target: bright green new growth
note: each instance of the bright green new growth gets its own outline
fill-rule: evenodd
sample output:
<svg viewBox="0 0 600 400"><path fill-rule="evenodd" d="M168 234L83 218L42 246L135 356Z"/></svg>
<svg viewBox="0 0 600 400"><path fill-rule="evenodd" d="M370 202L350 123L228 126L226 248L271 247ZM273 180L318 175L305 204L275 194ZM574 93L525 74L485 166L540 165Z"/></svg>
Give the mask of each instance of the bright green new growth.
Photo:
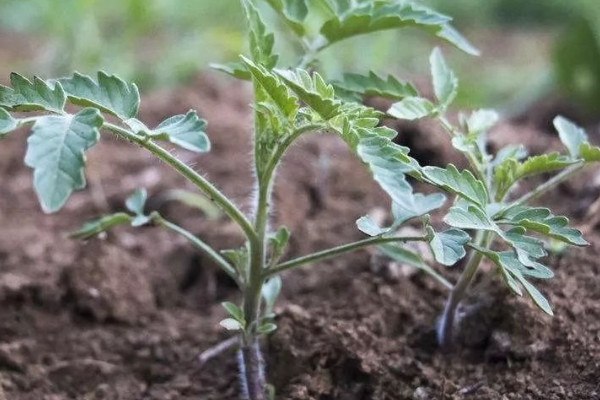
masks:
<svg viewBox="0 0 600 400"><path fill-rule="evenodd" d="M11 77L12 87L0 87L0 137L21 126L32 125L25 162L34 169L34 186L45 212L60 210L73 191L84 188L84 152L97 142L101 132L110 132L147 150L191 182L242 229L247 241L240 248L217 251L199 238L145 207L147 193L141 189L127 199L124 211L89 222L70 236L86 240L119 224L160 226L180 235L205 254L238 284L243 298L240 306L230 302L222 304L229 315L220 325L238 335L243 399L263 400L268 394L258 337L275 330L273 307L282 287L279 275L286 270L378 244L383 253L428 273L453 292L442 320L442 343L453 325L454 313L483 256L497 265L500 276L515 293L522 294L521 286L544 311L551 312L547 301L526 278L549 278L553 274L537 261L546 254L542 241L528 234L534 233L577 245L586 245L578 231L568 228L566 218L553 216L548 209L527 207L527 202L582 168L586 163L600 160L600 149L589 144L584 131L562 118L555 121L569 155L552 154L527 158L521 148L505 148L493 157L485 151L485 133L497 120L496 113L481 110L461 119L459 128L451 125L443 115L457 94L458 80L436 48L431 57L435 101L423 99L412 85L392 76L383 78L371 71L367 75L348 73L340 80L331 80L315 72L319 52L343 39L376 31L408 27L420 28L473 55L478 52L450 26L450 18L411 1L389 0L265 0L290 29L305 50L296 68L280 68L275 50L275 36L264 23L258 5L250 0L241 0L249 25L249 54L236 63L215 67L236 77L253 81L254 155L256 198L252 217L247 216L205 178L160 146L157 141L167 141L199 154L211 149L204 123L193 111L169 118L151 129L136 118L140 103L137 86L101 72L96 79L78 74L70 78L48 81L35 78L32 82L14 73ZM393 224L382 228L367 216L358 220L358 228L369 236L365 239L281 262L291 233L284 227L272 230L269 219L273 181L282 156L300 136L313 132L330 132L338 135L369 169L392 200ZM451 135L453 145L466 156L473 170L459 171L454 165L443 168L422 166L409 155L409 149L393 142L396 132L379 124L386 114L361 104L362 97L375 95L397 100L388 113L401 119L438 118ZM451 266L470 253L469 261L458 284L452 285L424 261L422 257L402 245L410 241L428 242L438 263ZM517 182L522 178L559 169L564 170L534 191L510 202L506 199ZM444 220L451 227L438 232L429 223L429 214L445 205L448 196L454 201ZM417 218L423 220L423 234L402 237L396 233L401 224ZM444 193L425 194L414 193L407 177L432 185ZM311 29L307 21L316 5L326 10L326 18L318 30ZM36 111L30 118L12 117L9 111ZM492 239L499 239L507 247L501 251L492 250ZM65 110L66 102L83 108L72 115ZM105 114L117 119L115 123L106 121ZM475 240L466 231L475 231Z"/></svg>

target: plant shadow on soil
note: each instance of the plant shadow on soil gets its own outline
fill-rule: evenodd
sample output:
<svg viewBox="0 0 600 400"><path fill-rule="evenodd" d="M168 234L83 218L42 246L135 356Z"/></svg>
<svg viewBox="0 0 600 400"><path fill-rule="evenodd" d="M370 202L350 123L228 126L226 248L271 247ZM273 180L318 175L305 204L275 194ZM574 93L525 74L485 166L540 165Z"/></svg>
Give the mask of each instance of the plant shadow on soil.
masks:
<svg viewBox="0 0 600 400"><path fill-rule="evenodd" d="M31 172L22 163L25 146L22 133L14 133L0 145L0 173L3 184L0 200L0 377L6 398L14 400L105 399L236 399L238 387L234 353L225 353L201 368L197 359L199 352L227 337L217 323L225 315L219 304L223 299L238 300L235 287L182 240L156 228L118 228L104 238L83 244L64 238L64 233L97 215L121 209L124 198L138 186L145 186L154 197L169 188L191 188L184 181L143 151L105 135L103 142L88 154L88 189L77 193L58 215L42 215L31 188ZM548 258L557 278L540 285L554 307L556 316L550 319L534 308L529 300L507 295L507 290L495 285L466 302L459 350L446 356L435 345L434 326L446 294L445 289L424 275L390 264L373 270L370 253L362 252L285 274L283 295L277 311L278 331L265 342L269 377L277 388L277 399L596 399L600 397L600 240L597 230L586 235L592 246ZM376 207L386 208L389 200L337 137L312 135L300 141L287 157L276 182L274 222L287 224L293 235L288 257L361 238L353 221ZM178 152L182 158L202 171L247 211L252 193L249 150L251 125L244 85L219 83L211 77L201 77L190 87L155 94L144 99L140 118L150 124L192 108L208 119L213 151L199 156ZM210 220L180 205L153 203L167 216L206 238L208 242L223 249L239 246L242 239L236 227L225 221ZM561 187L546 199L557 211L573 216L575 225L585 222L585 211L600 191L591 184L595 170ZM430 124L399 126L401 143L419 143L417 156L429 164L461 163ZM495 145L522 140L538 151L558 147L558 139L524 122L501 125L494 133Z"/></svg>

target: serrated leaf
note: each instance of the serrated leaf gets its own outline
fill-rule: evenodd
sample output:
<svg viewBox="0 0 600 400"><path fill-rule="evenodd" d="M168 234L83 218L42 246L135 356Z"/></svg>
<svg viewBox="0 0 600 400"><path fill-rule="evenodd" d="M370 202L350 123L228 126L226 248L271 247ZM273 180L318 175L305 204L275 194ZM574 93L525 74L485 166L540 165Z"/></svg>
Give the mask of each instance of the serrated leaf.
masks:
<svg viewBox="0 0 600 400"><path fill-rule="evenodd" d="M515 172L516 179L519 179L534 175L553 171L559 169L561 169L573 164L573 161L568 158L557 153L549 153L530 157L518 165Z"/></svg>
<svg viewBox="0 0 600 400"><path fill-rule="evenodd" d="M346 11L340 12L339 6L337 14L323 24L320 30L321 34L331 43L337 42L353 36L384 30L408 27L417 27L433 34L451 43L465 52L472 54L477 54L477 50L455 30L449 24L451 18L433 11L427 7L409 2L398 2L390 0L383 1L350 3L341 8Z"/></svg>
<svg viewBox="0 0 600 400"><path fill-rule="evenodd" d="M466 209L461 207L452 207L444 218L444 222L451 226L462 229L486 230L497 232L499 228L497 226L487 215L486 213L476 206L469 204Z"/></svg>
<svg viewBox="0 0 600 400"><path fill-rule="evenodd" d="M0 107L16 111L37 111L42 110L62 114L66 99L66 96L62 86L59 84L52 85L35 76L32 82L20 75L15 73L11 73L10 78L12 88L0 85Z"/></svg>
<svg viewBox="0 0 600 400"><path fill-rule="evenodd" d="M292 96L289 91L287 86L280 81L279 77L271 73L264 68L255 64L250 60L242 56L242 61L246 67L250 72L254 79L264 90L285 117L292 121L295 118L298 110L298 105L295 97Z"/></svg>
<svg viewBox="0 0 600 400"><path fill-rule="evenodd" d="M419 269L431 276L447 288L452 289L452 284L439 274L432 268L417 254L397 244L386 244L378 247L381 252L392 259L402 264L408 265Z"/></svg>
<svg viewBox="0 0 600 400"><path fill-rule="evenodd" d="M497 266L505 283L513 293L517 294L518 296L522 296L522 291L520 287L517 282L509 271L503 263L500 257L500 253L494 251L479 247L473 246L474 249L484 255Z"/></svg>
<svg viewBox="0 0 600 400"><path fill-rule="evenodd" d="M239 331L244 329L244 328L240 322L235 319L231 318L227 318L219 322L221 326L227 330L232 331Z"/></svg>
<svg viewBox="0 0 600 400"><path fill-rule="evenodd" d="M97 73L97 80L95 81L88 76L77 73L75 73L73 77L60 79L59 81L72 103L82 106L99 108L101 111L109 113L123 120L135 117L138 111L140 100L138 89L134 83L128 83L114 75L109 75L101 71Z"/></svg>
<svg viewBox="0 0 600 400"><path fill-rule="evenodd" d="M298 69L294 71L282 70L275 71L282 78L286 85L308 106L320 115L323 119L327 120L338 114L342 102L335 99L335 95L333 87L325 82L323 78L318 73L314 73L312 77L306 70Z"/></svg>
<svg viewBox="0 0 600 400"><path fill-rule="evenodd" d="M546 256L547 254L544 247L544 243L538 239L524 235L526 231L523 227L516 227L504 233L503 238L509 242L514 248L525 252L529 256L533 258L540 258Z"/></svg>
<svg viewBox="0 0 600 400"><path fill-rule="evenodd" d="M264 314L269 315L273 313L273 309L276 301L281 291L282 285L282 281L280 276L275 276L268 280L263 286L261 292L262 296L265 301L265 310Z"/></svg>
<svg viewBox="0 0 600 400"><path fill-rule="evenodd" d="M453 164L449 164L445 169L443 168L427 166L422 169L423 175L433 184L447 191L465 199L482 207L486 206L488 202L488 195L484 184L478 179L468 170L459 171Z"/></svg>
<svg viewBox="0 0 600 400"><path fill-rule="evenodd" d="M271 6L293 31L299 36L303 36L305 33L305 29L303 23L308 13L308 8L305 0L266 0Z"/></svg>
<svg viewBox="0 0 600 400"><path fill-rule="evenodd" d="M99 128L103 122L102 117L97 109L86 108L73 115L56 115L44 116L37 118L32 128L32 133L28 140L28 146L25 158L25 163L34 170L34 187L43 208L45 212L54 212L61 208L74 190L81 189L85 186L84 167L84 151L96 144L99 138Z"/></svg>
<svg viewBox="0 0 600 400"><path fill-rule="evenodd" d="M392 202L392 213L394 217L394 226L398 226L411 219L425 215L443 206L447 198L442 193L437 193L426 195L420 193L416 193L411 196L405 196L405 201L401 203L397 202Z"/></svg>
<svg viewBox="0 0 600 400"><path fill-rule="evenodd" d="M435 48L430 56L430 62L432 79L435 96L443 109L445 109L455 98L458 92L458 80L455 74L448 66L439 48Z"/></svg>
<svg viewBox="0 0 600 400"><path fill-rule="evenodd" d="M582 143L579 147L579 154L582 159L586 162L590 163L591 162L596 162L600 161L600 147L592 145L588 143Z"/></svg>
<svg viewBox="0 0 600 400"><path fill-rule="evenodd" d="M516 207L505 214L502 222L509 223L521 226L525 228L573 245L584 246L590 244L584 240L580 231L576 229L568 227L568 219L565 217L553 215L549 209L543 208Z"/></svg>
<svg viewBox="0 0 600 400"><path fill-rule="evenodd" d="M196 111L190 110L184 115L178 115L168 118L162 122L155 128L147 133L150 136L169 141L185 149L199 153L208 152L211 146L210 141L205 132L206 126L206 121L198 117Z"/></svg>
<svg viewBox="0 0 600 400"><path fill-rule="evenodd" d="M466 256L466 251L464 247L471 239L467 233L459 229L451 228L441 232L436 232L431 228L429 227L428 231L431 236L431 239L429 243L432 251L437 262L443 265L450 266L454 265L459 260Z"/></svg>
<svg viewBox="0 0 600 400"><path fill-rule="evenodd" d="M230 62L228 63L222 63L224 64L216 63L211 63L210 67L214 69L225 73L238 79L245 80L251 80L251 75L242 63L236 62Z"/></svg>
<svg viewBox="0 0 600 400"><path fill-rule="evenodd" d="M19 126L19 122L15 119L4 109L0 107L0 138L1 138L10 132L14 130Z"/></svg>
<svg viewBox="0 0 600 400"><path fill-rule="evenodd" d="M246 15L250 31L250 51L252 60L257 64L263 66L269 70L277 65L278 56L273 53L275 38L273 33L268 32L259 12L252 0L242 0L242 4Z"/></svg>
<svg viewBox="0 0 600 400"><path fill-rule="evenodd" d="M69 238L85 240L95 236L110 229L115 226L132 222L131 221L131 216L125 213L121 212L110 215L104 216L96 220L85 222L81 228L75 231L68 233Z"/></svg>
<svg viewBox="0 0 600 400"><path fill-rule="evenodd" d="M557 116L553 121L554 126L558 132L560 139L567 149L572 159L576 159L579 158L579 149L581 144L589 142L586 132L580 127L571 121L561 116Z"/></svg>
<svg viewBox="0 0 600 400"><path fill-rule="evenodd" d="M142 188L134 191L126 200L125 204L127 209L133 213L137 215L144 215L144 209L147 199L147 193L146 189Z"/></svg>
<svg viewBox="0 0 600 400"><path fill-rule="evenodd" d="M554 273L548 268L540 263L535 261L527 265L522 262L516 254L515 252L511 251L498 252L499 260L503 267L509 270L513 275L520 274L540 279L549 279L554 277Z"/></svg>
<svg viewBox="0 0 600 400"><path fill-rule="evenodd" d="M362 96L375 96L387 98L395 100L400 100L407 97L414 97L418 95L417 90L409 83L400 81L391 75L384 79L375 74L371 70L368 75L348 73L344 75L341 81L334 83L337 92L339 88L343 91L353 93Z"/></svg>
<svg viewBox="0 0 600 400"><path fill-rule="evenodd" d="M402 204L410 200L413 195L412 188L406 179L405 174L410 173L419 174L419 167L415 160L408 156L408 149L398 145L383 137L372 136L361 139L357 147L357 154L361 160L367 164L372 173L374 178L382 188L391 198L396 203Z"/></svg>
<svg viewBox="0 0 600 400"><path fill-rule="evenodd" d="M241 326L245 325L245 321L243 312L238 306L231 302L222 302L221 304L233 319L239 322Z"/></svg>
<svg viewBox="0 0 600 400"><path fill-rule="evenodd" d="M411 120L420 119L434 114L436 110L435 105L429 100L419 97L407 97L402 100L393 104L387 112L390 116L400 119Z"/></svg>

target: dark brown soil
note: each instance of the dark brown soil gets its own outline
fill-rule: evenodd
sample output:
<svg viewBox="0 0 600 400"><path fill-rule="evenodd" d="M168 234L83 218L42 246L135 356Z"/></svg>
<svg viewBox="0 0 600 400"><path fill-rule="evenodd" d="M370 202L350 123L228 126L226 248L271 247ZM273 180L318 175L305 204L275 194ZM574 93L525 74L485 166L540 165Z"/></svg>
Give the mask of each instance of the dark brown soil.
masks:
<svg viewBox="0 0 600 400"><path fill-rule="evenodd" d="M225 315L219 304L223 299L239 300L234 286L182 240L157 228L118 228L105 238L84 244L65 239L64 234L85 219L122 208L123 199L138 186L145 186L154 198L166 189L191 187L145 152L108 136L89 154L88 173L89 189L76 194L60 214L47 216L40 211L31 187L31 171L23 166L24 134L15 133L0 143L0 225L0 385L9 400L109 399L114 400L153 399L235 399L238 389L234 352L225 353L201 368L196 355L227 337L217 323ZM285 274L283 297L277 310L278 330L265 344L270 379L276 386L279 399L600 399L600 235L590 226L590 247L553 256L548 261L558 277L540 286L554 306L556 317L544 317L528 300L510 296L493 281L490 290L482 290L468 303L460 349L446 356L435 347L434 326L446 294L445 289L426 276L401 268L371 269L371 257L367 251ZM303 140L289 155L278 177L274 223L284 223L294 232L289 257L360 238L353 221L375 207L387 207L387 199L337 137L315 136ZM217 183L247 211L253 190L250 183L250 125L247 86L218 83L211 77L176 91L165 91L144 99L141 118L150 124L193 107L209 120L213 151L199 156L178 151L180 156ZM180 205L159 205L162 213L222 248L239 245L242 239L235 227L225 221L212 221ZM586 210L599 194L597 174L593 170L577 181L562 186L546 199L561 212L574 216L576 225L587 221ZM416 143L422 160L443 164L455 160L444 141L426 139L440 133L428 125L403 128L402 141ZM555 137L527 126L506 124L496 132L495 142L526 141L538 151L558 145Z"/></svg>

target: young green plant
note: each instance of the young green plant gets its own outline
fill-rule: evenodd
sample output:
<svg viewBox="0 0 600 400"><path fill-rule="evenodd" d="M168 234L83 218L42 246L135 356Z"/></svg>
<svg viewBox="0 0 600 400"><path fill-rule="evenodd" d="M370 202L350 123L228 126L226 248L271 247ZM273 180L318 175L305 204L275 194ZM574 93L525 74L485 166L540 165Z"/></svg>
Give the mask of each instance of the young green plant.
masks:
<svg viewBox="0 0 600 400"><path fill-rule="evenodd" d="M375 74L348 74L332 85L315 71L319 52L338 42L354 36L387 29L415 27L431 33L469 53L477 52L450 24L451 19L417 3L393 0L326 0L304 1L267 0L268 4L283 21L303 49L297 69L278 69L278 57L274 52L274 35L265 24L257 5L250 0L242 0L249 27L249 55L238 62L216 67L239 78L251 81L254 91L253 163L256 193L252 215L247 215L206 178L164 148L160 143L168 142L199 154L210 150L210 142L205 132L206 124L194 111L171 117L151 129L137 118L140 100L137 87L114 76L101 72L94 78L78 74L58 80L27 79L17 74L11 74L11 87L0 86L0 137L23 126L31 127L25 162L34 172L33 185L44 211L55 212L63 206L73 192L85 186L84 166L85 152L99 141L101 133L110 133L151 153L190 182L240 228L246 239L242 248L218 251L198 237L156 212L146 210L146 191L138 190L126 200L126 211L108 215L86 224L71 236L86 239L120 224L159 226L183 237L205 254L237 284L242 294L241 305L228 302L222 304L230 316L220 324L238 336L242 398L252 400L262 400L268 396L259 338L276 329L272 308L281 288L280 274L287 270L374 245L396 245L411 241L428 241L433 237L446 244L448 238L428 231L418 236L399 236L390 231L380 231L372 237L281 262L290 234L284 226L274 229L270 226L271 195L277 169L285 153L298 138L312 132L330 132L338 135L372 172L375 180L391 195L398 220L406 220L438 207L443 200L442 196L413 194L405 175L428 181L428 172L407 154L409 150L392 142L396 132L380 125L383 113L360 104L361 96L376 95L428 107L418 96L414 87L393 77L382 78ZM320 15L317 30L310 15Z"/></svg>
<svg viewBox="0 0 600 400"><path fill-rule="evenodd" d="M445 204L445 195L412 196L401 203L395 201L392 208L395 223L389 228L380 228L366 217L358 221L362 231L375 237L385 237L410 218L423 218L424 231L436 261L444 266L454 266L463 258L468 259L458 280L451 288L444 311L438 322L438 339L442 347L448 348L452 342L458 307L475 276L483 259L487 258L496 267L494 271L512 292L520 296L526 292L538 307L552 316L550 304L529 279L551 279L554 273L539 261L547 254L545 240L556 240L570 245L583 246L588 244L577 229L569 228L567 218L554 215L546 208L528 204L583 169L587 165L600 161L600 148L590 144L584 130L570 121L560 116L554 119L554 125L567 151L535 155L529 155L524 147L518 143L502 148L495 155L488 152L487 132L497 123L498 114L490 110L478 110L467 116L460 115L458 126L451 124L444 114L458 91L458 81L453 71L449 69L440 51L436 48L430 56L432 80L435 97L433 101L417 96L404 99L394 104L387 113L394 117L406 120L426 118L436 119L448 134L453 147L465 156L469 169L461 171L451 164L444 168L426 166L417 168L411 175L418 180L434 187L452 198L451 206L443 220L450 227L439 233L429 224L430 212ZM547 177L550 173L554 175L528 192L517 195L515 190L521 180L535 176ZM397 245L387 245L381 249L392 257L406 262L408 251ZM416 254L409 254L414 263L425 264Z"/></svg>

